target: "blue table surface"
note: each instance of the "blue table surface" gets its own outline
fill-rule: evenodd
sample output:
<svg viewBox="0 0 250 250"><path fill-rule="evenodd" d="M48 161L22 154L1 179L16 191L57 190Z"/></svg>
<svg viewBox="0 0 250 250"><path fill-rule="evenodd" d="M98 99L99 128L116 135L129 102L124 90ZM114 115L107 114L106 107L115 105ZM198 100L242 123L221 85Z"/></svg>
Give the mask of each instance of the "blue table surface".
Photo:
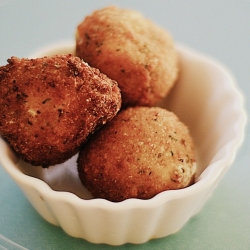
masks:
<svg viewBox="0 0 250 250"><path fill-rule="evenodd" d="M102 1L92 0L82 1L52 0L0 0L0 65L5 65L8 58L14 55L20 57L26 57L37 49L49 44L64 40L73 40L77 24L88 14L94 10L109 5L115 5L140 11L146 16L169 31L176 41L190 46L219 60L230 69L245 97L245 105L248 112L250 108L248 98L250 91L250 1L244 0L235 1L231 0L191 0L187 1L175 0L156 0L152 1L144 0L111 1L107 0ZM149 249L210 249L238 249L250 249L250 162L250 133L248 125L244 142L237 155L233 164L199 214L194 217L178 232L170 236L155 240L139 245L127 244L117 247L113 247L106 245L95 245L81 239L76 239L67 235L58 227L52 225L43 220L33 208L18 187L0 165L0 249Z"/></svg>

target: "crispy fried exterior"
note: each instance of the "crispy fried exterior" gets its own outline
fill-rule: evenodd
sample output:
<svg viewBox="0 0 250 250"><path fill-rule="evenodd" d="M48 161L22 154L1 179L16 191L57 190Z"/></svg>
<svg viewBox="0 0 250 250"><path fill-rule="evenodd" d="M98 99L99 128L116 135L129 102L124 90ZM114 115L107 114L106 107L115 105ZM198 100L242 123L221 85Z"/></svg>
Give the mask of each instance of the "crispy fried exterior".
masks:
<svg viewBox="0 0 250 250"><path fill-rule="evenodd" d="M34 165L41 165L45 167L63 162L71 157L78 152L80 145L99 127L114 117L120 108L121 104L121 94L116 82L110 79L96 69L90 67L80 59L71 55L57 55L59 56L46 57L34 59L20 59L15 56L8 60L8 65L0 67L0 133L11 145L18 154L26 161Z"/></svg>
<svg viewBox="0 0 250 250"><path fill-rule="evenodd" d="M173 113L161 108L155 107L132 107L123 110L109 123L96 133L80 151L78 159L78 170L80 178L82 182L96 198L103 198L111 201L118 202L130 198L148 199L165 190L180 189L191 185L194 181L194 177L196 170L196 163L195 158L194 145L190 135L188 129Z"/></svg>
<svg viewBox="0 0 250 250"><path fill-rule="evenodd" d="M120 9L116 7L108 7L103 9L95 11L92 15L88 16L78 25L76 33L76 55L83 59L92 66L97 68L111 78L117 81L122 93L123 107L136 105L151 106L167 95L177 79L179 69L177 53L171 36L164 30L145 18L139 13L132 10Z"/></svg>

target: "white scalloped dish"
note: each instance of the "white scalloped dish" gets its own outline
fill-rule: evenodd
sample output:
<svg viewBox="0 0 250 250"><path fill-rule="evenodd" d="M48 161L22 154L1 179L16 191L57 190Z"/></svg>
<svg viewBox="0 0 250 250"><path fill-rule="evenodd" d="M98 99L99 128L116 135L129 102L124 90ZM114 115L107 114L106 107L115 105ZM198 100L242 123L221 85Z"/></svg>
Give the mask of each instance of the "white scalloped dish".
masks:
<svg viewBox="0 0 250 250"><path fill-rule="evenodd" d="M66 233L74 237L78 237L94 243L104 243L112 245L120 245L126 243L142 243L154 238L164 237L176 232L193 216L198 213L232 163L240 145L243 141L246 116L243 106L243 99L230 73L221 64L210 58L178 44L178 50L180 55L181 71L180 78L170 94L160 105L174 111L185 124L189 127L195 143L197 156L197 166L198 170L195 184L184 189L167 191L163 192L148 200L130 199L116 203L101 199L93 199L86 189L82 185L78 177L76 165L76 156L61 165L52 166L47 169L33 167L19 159L4 140L0 137L0 160L2 165L23 191L33 206L44 219L55 225L61 226ZM62 53L73 53L75 43L67 42L47 47L35 53L32 57Z"/></svg>

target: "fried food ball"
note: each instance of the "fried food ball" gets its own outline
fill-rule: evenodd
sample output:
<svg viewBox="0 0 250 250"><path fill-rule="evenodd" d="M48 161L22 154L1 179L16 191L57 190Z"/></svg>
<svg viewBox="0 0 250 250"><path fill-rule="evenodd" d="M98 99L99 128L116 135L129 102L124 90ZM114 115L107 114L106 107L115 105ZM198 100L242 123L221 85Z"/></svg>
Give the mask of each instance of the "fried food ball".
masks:
<svg viewBox="0 0 250 250"><path fill-rule="evenodd" d="M139 107L137 106L122 110L111 122L107 124L92 137L83 147L80 151L78 158L78 168L79 176L84 186L92 193L95 198L103 198L114 202L118 202L130 198L148 199L165 190L181 189L193 184L196 168L194 145L188 129L177 117L174 113L158 107Z"/></svg>
<svg viewBox="0 0 250 250"><path fill-rule="evenodd" d="M95 69L89 66L79 58L69 54L33 59L20 59L16 57L7 60L8 65L0 67L0 133L11 145L19 156L24 160L34 165L41 165L45 167L52 165L61 163L68 159L78 152L80 145L99 127L113 118L121 107L121 95L117 83Z"/></svg>
<svg viewBox="0 0 250 250"><path fill-rule="evenodd" d="M163 29L145 18L139 13L132 10L120 9L116 7L108 7L95 11L92 15L88 16L78 25L76 33L76 55L81 58L92 66L97 68L111 78L117 81L122 93L123 107L140 105L145 106L151 106L159 101L169 93L177 78L179 69L178 58L172 37Z"/></svg>

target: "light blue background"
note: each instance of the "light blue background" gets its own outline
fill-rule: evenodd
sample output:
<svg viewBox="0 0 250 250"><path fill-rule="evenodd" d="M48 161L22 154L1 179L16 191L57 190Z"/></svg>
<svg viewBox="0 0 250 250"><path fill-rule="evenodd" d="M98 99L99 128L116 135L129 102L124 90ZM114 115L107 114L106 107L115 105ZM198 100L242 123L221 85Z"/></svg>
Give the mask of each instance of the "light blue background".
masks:
<svg viewBox="0 0 250 250"><path fill-rule="evenodd" d="M63 40L70 40L74 39L75 30L78 23L88 14L94 10L112 4L138 10L146 16L169 31L177 42L183 43L220 60L230 69L236 78L239 86L246 97L246 108L250 110L248 99L250 92L250 1L246 0L164 0L149 1L144 0L108 1L87 0L83 1L77 0L68 1L64 0L0 0L0 65L5 65L8 58L14 55L20 57L26 57L39 48L46 45ZM162 239L154 240L142 245L134 245L128 244L118 247L113 247L105 245L95 245L80 239L76 239L67 235L58 227L52 226L41 218L29 203L20 190L0 166L0 246L5 244L1 238L1 234L28 249L133 249L204 249L236 250L250 249L250 133L248 125L245 141L238 154L234 163L200 213L189 221L178 233Z"/></svg>

